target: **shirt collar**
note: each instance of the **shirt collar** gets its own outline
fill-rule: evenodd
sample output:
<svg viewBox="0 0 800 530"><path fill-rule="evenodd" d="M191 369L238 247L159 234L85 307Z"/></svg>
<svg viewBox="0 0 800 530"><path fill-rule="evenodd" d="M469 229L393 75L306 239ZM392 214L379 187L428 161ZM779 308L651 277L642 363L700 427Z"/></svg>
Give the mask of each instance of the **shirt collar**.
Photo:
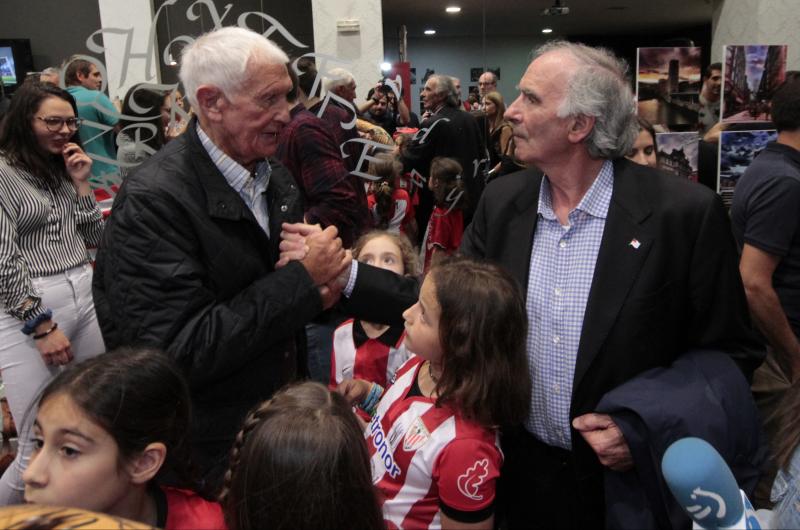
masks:
<svg viewBox="0 0 800 530"><path fill-rule="evenodd" d="M404 331L404 326L395 324L391 326L379 336L374 339L390 348L396 348L401 337ZM353 338L356 348L360 347L369 340L369 338L366 333L360 320L355 320L353 324Z"/></svg>
<svg viewBox="0 0 800 530"><path fill-rule="evenodd" d="M196 130L201 143L207 152L212 161L231 187L238 193L242 193L244 189L248 184L252 175L253 179L254 189L261 192L265 191L268 185L271 174L271 168L267 160L259 161L256 166L254 174L224 153L210 138L203 130L198 120L196 126Z"/></svg>
<svg viewBox="0 0 800 530"><path fill-rule="evenodd" d="M606 219L613 189L614 172L613 164L610 160L605 160L594 181L575 209L586 213L594 217ZM557 219L552 206L552 198L549 178L545 175L540 185L540 189L537 212L545 219L552 220Z"/></svg>

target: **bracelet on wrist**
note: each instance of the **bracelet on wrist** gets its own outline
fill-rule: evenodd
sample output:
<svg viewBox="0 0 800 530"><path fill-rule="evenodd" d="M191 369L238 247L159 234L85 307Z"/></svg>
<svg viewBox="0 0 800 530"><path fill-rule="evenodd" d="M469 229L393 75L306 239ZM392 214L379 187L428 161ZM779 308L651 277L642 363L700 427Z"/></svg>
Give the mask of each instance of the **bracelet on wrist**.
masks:
<svg viewBox="0 0 800 530"><path fill-rule="evenodd" d="M41 333L40 333L33 335L33 340L38 340L43 338L47 336L53 332L58 328L58 324L54 322L52 326L47 330Z"/></svg>
<svg viewBox="0 0 800 530"><path fill-rule="evenodd" d="M384 390L378 383L372 383L370 390L360 406L365 412L371 416L373 416Z"/></svg>
<svg viewBox="0 0 800 530"><path fill-rule="evenodd" d="M22 333L26 335L32 335L40 324L48 320L52 319L53 314L52 310L48 309L47 310L33 318L26 321L22 329Z"/></svg>

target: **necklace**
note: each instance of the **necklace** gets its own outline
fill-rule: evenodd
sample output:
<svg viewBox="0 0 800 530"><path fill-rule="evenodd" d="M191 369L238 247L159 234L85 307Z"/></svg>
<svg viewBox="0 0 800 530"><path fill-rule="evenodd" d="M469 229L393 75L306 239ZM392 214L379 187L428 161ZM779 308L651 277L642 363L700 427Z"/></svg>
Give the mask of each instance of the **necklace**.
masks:
<svg viewBox="0 0 800 530"><path fill-rule="evenodd" d="M428 371L430 379L435 383L433 384L438 384L439 379L433 375L432 370L432 364L429 360L428 363Z"/></svg>

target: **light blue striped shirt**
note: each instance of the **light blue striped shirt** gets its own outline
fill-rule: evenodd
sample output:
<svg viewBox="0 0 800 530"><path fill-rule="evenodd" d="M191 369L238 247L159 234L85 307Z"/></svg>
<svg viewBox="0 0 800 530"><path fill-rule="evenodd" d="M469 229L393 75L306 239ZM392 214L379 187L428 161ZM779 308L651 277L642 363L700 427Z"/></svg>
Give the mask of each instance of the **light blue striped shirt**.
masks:
<svg viewBox="0 0 800 530"><path fill-rule="evenodd" d="M254 175L218 148L202 129L198 121L196 130L200 140L215 165L229 184L239 195L253 214L256 220L268 237L270 236L268 207L266 198L264 194L268 186L271 173L271 168L267 160L258 162Z"/></svg>
<svg viewBox="0 0 800 530"><path fill-rule="evenodd" d="M569 226L562 226L553 210L550 184L546 177L542 179L538 205L538 218L530 264L526 303L529 322L527 349L532 389L531 410L525 427L540 440L552 446L571 449L571 439L569 415L575 366L585 311L612 193L614 176L612 162L606 161L591 186L578 205L568 216Z"/></svg>

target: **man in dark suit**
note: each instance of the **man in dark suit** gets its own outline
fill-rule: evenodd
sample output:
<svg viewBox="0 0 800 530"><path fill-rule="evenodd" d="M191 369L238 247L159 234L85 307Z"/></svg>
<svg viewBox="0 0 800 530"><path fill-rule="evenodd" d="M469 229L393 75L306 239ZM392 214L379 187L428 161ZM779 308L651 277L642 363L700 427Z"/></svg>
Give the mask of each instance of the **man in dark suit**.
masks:
<svg viewBox="0 0 800 530"><path fill-rule="evenodd" d="M486 156L481 151L481 137L478 124L474 117L460 108L457 93L451 77L442 75L433 75L426 82L421 95L423 105L429 115L424 121L414 139L401 154L405 172L414 170L424 177L428 178L431 161L436 157L442 156L456 159L462 165L462 177L467 192L465 202L462 206L468 219L483 190L482 175L476 175L477 163ZM420 188L420 202L416 210L418 225L420 229L420 240L424 235L426 226L434 205L432 193L426 184Z"/></svg>
<svg viewBox="0 0 800 530"><path fill-rule="evenodd" d="M513 125L517 157L536 168L499 178L487 187L460 247L465 254L498 262L510 270L524 289L529 320L527 347L532 388L530 416L517 432L505 431L502 481L506 523L509 528L553 527L594 528L604 523L603 469L636 473L626 440L610 416L594 412L603 395L652 367L667 366L692 347L727 351L749 376L764 354L752 336L729 221L719 198L708 188L623 160L637 133L632 96L626 80L624 64L606 51L558 41L540 48L519 83L520 95L505 114ZM413 302L413 286L357 263L350 270L349 306L355 315L368 313L374 322L389 319L399 306ZM398 301L395 307L385 303L388 292Z"/></svg>

